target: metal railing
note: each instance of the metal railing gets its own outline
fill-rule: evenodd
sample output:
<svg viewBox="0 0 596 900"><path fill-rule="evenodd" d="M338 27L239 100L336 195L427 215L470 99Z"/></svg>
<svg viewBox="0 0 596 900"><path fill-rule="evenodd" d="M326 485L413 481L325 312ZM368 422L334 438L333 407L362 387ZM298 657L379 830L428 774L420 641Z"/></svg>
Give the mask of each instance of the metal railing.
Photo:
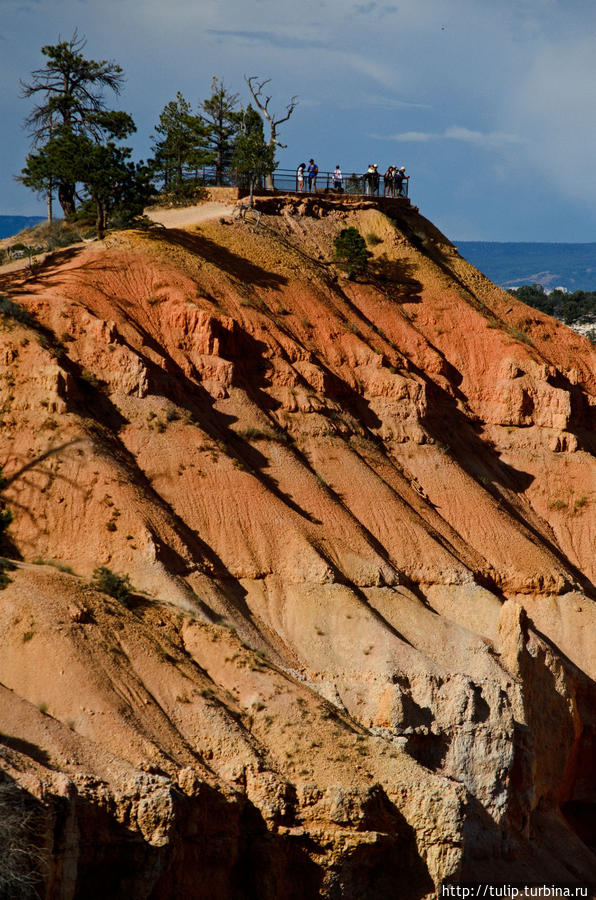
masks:
<svg viewBox="0 0 596 900"><path fill-rule="evenodd" d="M304 171L302 189L300 187L297 170L277 169L272 175L275 190L302 192L306 193L315 191L319 192L344 194L375 197L408 198L409 176L404 177L400 185L394 180L385 180L385 176L378 174L360 173L342 174L341 181L337 182L332 171L318 171L316 178L311 179Z"/></svg>
<svg viewBox="0 0 596 900"><path fill-rule="evenodd" d="M409 175L399 185L397 181L386 181L383 175L372 176L368 173L357 173L343 174L339 184L332 171L318 171L316 178L310 178L305 170L302 185L300 185L297 170L277 168L270 178L275 191L306 193L314 192L360 196L398 198L409 198ZM214 186L248 188L248 178L232 167L226 167L218 172L215 166L204 166L199 169L184 169L184 180L186 184L209 187ZM259 192L267 190L266 178L261 178L257 186Z"/></svg>

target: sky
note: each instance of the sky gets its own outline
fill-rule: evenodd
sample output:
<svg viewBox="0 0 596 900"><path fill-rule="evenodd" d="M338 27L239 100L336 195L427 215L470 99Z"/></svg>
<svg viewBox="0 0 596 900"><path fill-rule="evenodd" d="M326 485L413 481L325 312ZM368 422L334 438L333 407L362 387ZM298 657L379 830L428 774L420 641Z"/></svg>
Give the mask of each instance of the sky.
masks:
<svg viewBox="0 0 596 900"><path fill-rule="evenodd" d="M15 181L30 146L22 124L31 104L20 97L20 83L44 63L40 47L70 38L75 29L88 40L84 53L90 58L115 60L125 70L126 82L120 97L105 97L112 106L132 113L138 128L133 144L137 158L148 158L153 129L164 106L180 91L193 106L209 96L212 76L217 76L246 103L250 100L244 76L270 77L271 109L281 112L293 94L300 103L279 134L287 149L279 152L280 167L292 168L314 156L321 170L332 170L339 161L344 172L363 171L373 161L383 173L389 164L405 165L410 175L410 198L451 240L596 242L596 2L589 0L293 0L0 0L0 215L44 215L43 202Z"/></svg>

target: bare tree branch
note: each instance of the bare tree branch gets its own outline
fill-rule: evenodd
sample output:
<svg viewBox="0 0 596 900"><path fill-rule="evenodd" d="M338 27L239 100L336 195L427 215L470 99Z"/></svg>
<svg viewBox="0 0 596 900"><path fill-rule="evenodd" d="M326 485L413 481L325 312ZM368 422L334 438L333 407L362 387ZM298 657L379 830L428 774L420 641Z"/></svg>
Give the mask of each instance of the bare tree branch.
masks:
<svg viewBox="0 0 596 900"><path fill-rule="evenodd" d="M288 121L299 101L296 95L292 97L286 106L286 114L279 118L275 118L275 114L272 115L269 111L270 95L263 95L263 91L266 85L270 83L271 79L266 79L259 82L258 76L244 76L255 102L267 120L270 124L272 134L271 138L271 142L283 147L287 146L282 144L277 140L276 135L277 126Z"/></svg>

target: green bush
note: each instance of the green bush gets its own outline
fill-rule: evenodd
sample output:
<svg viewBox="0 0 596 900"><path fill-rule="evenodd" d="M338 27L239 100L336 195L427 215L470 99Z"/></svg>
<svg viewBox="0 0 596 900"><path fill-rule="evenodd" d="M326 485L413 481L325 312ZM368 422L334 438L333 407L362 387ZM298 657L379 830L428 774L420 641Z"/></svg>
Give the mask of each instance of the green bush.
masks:
<svg viewBox="0 0 596 900"><path fill-rule="evenodd" d="M350 276L364 272L366 268L369 254L366 248L366 242L358 230L355 227L351 226L341 230L340 234L335 238L334 242L335 254L337 259L344 263Z"/></svg>
<svg viewBox="0 0 596 900"><path fill-rule="evenodd" d="M113 572L107 567L102 566L95 569L92 583L95 588L107 594L127 606L131 596L132 586L128 575L121 576Z"/></svg>
<svg viewBox="0 0 596 900"><path fill-rule="evenodd" d="M16 322L30 327L34 327L38 324L34 318L27 310L3 295L0 295L0 316L4 322L8 327L12 327L13 323Z"/></svg>
<svg viewBox="0 0 596 900"><path fill-rule="evenodd" d="M16 569L16 565L10 560L0 556L0 590L4 589L13 581L6 573L9 571L13 571Z"/></svg>

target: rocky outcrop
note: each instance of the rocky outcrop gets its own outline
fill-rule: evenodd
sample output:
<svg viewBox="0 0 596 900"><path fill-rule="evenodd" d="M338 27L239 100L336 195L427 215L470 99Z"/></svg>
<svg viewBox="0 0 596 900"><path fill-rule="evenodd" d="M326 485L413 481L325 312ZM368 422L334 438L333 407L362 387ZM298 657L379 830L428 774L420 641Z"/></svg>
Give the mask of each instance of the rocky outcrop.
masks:
<svg viewBox="0 0 596 900"><path fill-rule="evenodd" d="M398 882L403 897L432 897L442 882L493 878L513 880L588 881L593 875L595 633L594 517L592 435L595 386L592 348L586 340L512 299L474 271L439 232L408 205L271 197L256 230L232 221L118 236L30 272L6 276L0 351L1 456L4 500L14 514L5 550L18 564L5 572L0 614L3 795L27 850L27 876L43 884L47 897L388 897ZM335 265L332 240L347 223L357 226L371 247L368 274L352 281ZM89 582L99 566L130 579L113 598Z"/></svg>

